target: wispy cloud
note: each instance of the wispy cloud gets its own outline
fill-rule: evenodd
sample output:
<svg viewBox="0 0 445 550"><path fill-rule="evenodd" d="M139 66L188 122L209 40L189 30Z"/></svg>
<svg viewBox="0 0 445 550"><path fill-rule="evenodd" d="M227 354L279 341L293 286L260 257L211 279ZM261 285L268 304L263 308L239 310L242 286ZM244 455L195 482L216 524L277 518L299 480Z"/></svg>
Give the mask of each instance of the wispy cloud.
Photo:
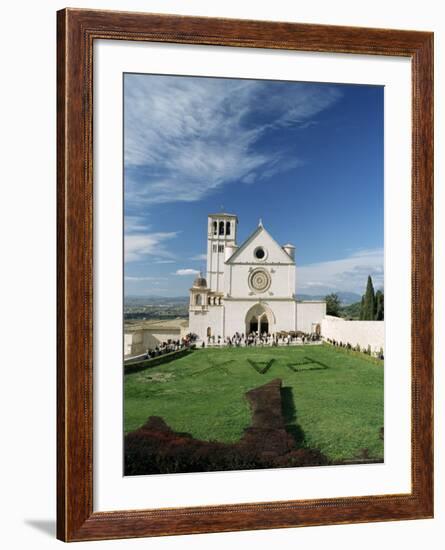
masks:
<svg viewBox="0 0 445 550"><path fill-rule="evenodd" d="M170 259L161 259L155 258L157 259L154 259L153 263L158 264L170 264L178 262L176 261L178 260Z"/></svg>
<svg viewBox="0 0 445 550"><path fill-rule="evenodd" d="M300 266L297 266L297 292L301 293L305 292L315 294L334 291L349 291L363 294L365 290L368 275L371 275L375 288L383 287L384 281L383 273L384 257L383 248L358 251L344 258Z"/></svg>
<svg viewBox="0 0 445 550"><path fill-rule="evenodd" d="M179 269L174 273L175 275L184 276L196 275L200 273L198 270L187 268L183 268L185 269Z"/></svg>
<svg viewBox="0 0 445 550"><path fill-rule="evenodd" d="M207 258L207 254L203 253L205 254L199 254L192 257L191 260L200 261L205 261Z"/></svg>
<svg viewBox="0 0 445 550"><path fill-rule="evenodd" d="M144 232L150 229L145 219L140 216L134 216L125 214L124 219L124 230L125 234L133 233L138 232Z"/></svg>
<svg viewBox="0 0 445 550"><path fill-rule="evenodd" d="M127 203L137 205L180 201L187 202L196 201L227 184L237 181L251 184L293 167L302 162L297 152L286 150L281 147L262 147L262 139L282 127L306 128L317 122L312 119L341 98L339 88L296 83L291 86L280 83L242 80L141 75L125 75L125 190Z"/></svg>
<svg viewBox="0 0 445 550"><path fill-rule="evenodd" d="M171 261L174 260L174 255L165 248L165 242L177 236L178 232L161 232L157 233L137 233L125 235L124 239L125 263L143 260L150 256L154 256L158 258Z"/></svg>

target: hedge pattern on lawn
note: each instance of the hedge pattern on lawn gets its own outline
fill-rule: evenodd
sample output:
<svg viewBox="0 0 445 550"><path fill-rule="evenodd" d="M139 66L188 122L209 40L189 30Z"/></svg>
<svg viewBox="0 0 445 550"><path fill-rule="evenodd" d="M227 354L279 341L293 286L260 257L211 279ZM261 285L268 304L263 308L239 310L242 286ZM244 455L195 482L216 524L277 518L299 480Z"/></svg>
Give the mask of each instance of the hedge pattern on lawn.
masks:
<svg viewBox="0 0 445 550"><path fill-rule="evenodd" d="M217 362L209 361L210 365L210 366L200 371L192 373L191 376L200 376L207 373L207 372L212 371L216 368L229 375L230 375L230 373L226 367L234 363L234 360L229 360L227 361Z"/></svg>
<svg viewBox="0 0 445 550"><path fill-rule="evenodd" d="M320 362L309 357L305 356L303 362L297 362L292 364L288 363L287 366L289 369L296 373L315 370L324 370L329 368L328 366Z"/></svg>
<svg viewBox="0 0 445 550"><path fill-rule="evenodd" d="M232 444L213 441L204 441L195 439L186 433L179 433L172 430L161 417L151 416L142 427L128 434L125 438L125 475L137 475L232 470L323 465L330 463L326 457L316 449L297 447L294 437L287 429L284 417L281 390L281 379L274 379L266 384L247 392L246 397L252 409L252 418L251 423L237 443Z"/></svg>
<svg viewBox="0 0 445 550"><path fill-rule="evenodd" d="M255 361L251 359L248 358L247 360L250 365L260 374L265 374L270 368L274 362L276 360L272 359L268 361Z"/></svg>

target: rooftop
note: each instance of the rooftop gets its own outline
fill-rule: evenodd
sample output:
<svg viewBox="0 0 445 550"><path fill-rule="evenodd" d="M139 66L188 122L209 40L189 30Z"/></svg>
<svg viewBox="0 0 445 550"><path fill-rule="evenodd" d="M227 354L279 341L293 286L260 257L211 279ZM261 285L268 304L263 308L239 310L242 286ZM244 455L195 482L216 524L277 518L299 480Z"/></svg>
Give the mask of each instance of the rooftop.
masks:
<svg viewBox="0 0 445 550"><path fill-rule="evenodd" d="M134 332L140 330L160 330L183 329L188 326L188 319L182 318L178 318L174 319L163 319L133 320L125 320L124 325L124 333Z"/></svg>
<svg viewBox="0 0 445 550"><path fill-rule="evenodd" d="M208 214L208 217L221 217L236 218L237 221L238 219L237 215L224 212L219 212L221 213L216 213Z"/></svg>

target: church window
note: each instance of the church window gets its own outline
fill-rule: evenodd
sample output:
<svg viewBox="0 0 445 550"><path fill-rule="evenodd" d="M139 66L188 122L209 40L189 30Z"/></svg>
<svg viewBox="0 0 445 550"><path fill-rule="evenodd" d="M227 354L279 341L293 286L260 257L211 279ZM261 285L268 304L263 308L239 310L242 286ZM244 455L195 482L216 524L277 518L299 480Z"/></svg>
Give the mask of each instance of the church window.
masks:
<svg viewBox="0 0 445 550"><path fill-rule="evenodd" d="M200 306L201 304L201 295L199 294L198 293L195 297L195 304L196 306Z"/></svg>
<svg viewBox="0 0 445 550"><path fill-rule="evenodd" d="M214 243L212 248L213 252L217 252L217 245L215 244Z"/></svg>
<svg viewBox="0 0 445 550"><path fill-rule="evenodd" d="M255 249L254 254L255 258L259 259L260 260L264 259L266 254L264 248L260 247L259 247Z"/></svg>
<svg viewBox="0 0 445 550"><path fill-rule="evenodd" d="M220 221L219 224L219 235L224 235L224 221Z"/></svg>
<svg viewBox="0 0 445 550"><path fill-rule="evenodd" d="M213 223L213 234L216 235L217 233L217 223L215 220Z"/></svg>
<svg viewBox="0 0 445 550"><path fill-rule="evenodd" d="M224 252L224 245L218 245L218 252Z"/></svg>
<svg viewBox="0 0 445 550"><path fill-rule="evenodd" d="M230 235L230 223L228 220L226 223L226 235Z"/></svg>
<svg viewBox="0 0 445 550"><path fill-rule="evenodd" d="M259 293L266 292L269 288L271 284L271 278L267 271L261 268L258 268L251 272L250 277L249 275L248 283L251 289L255 292Z"/></svg>

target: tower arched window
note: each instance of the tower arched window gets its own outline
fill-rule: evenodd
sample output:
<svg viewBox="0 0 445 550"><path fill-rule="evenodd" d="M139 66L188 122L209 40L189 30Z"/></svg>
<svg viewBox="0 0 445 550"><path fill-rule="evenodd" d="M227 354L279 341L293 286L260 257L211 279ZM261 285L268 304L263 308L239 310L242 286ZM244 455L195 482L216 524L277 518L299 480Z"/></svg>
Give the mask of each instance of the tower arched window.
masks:
<svg viewBox="0 0 445 550"><path fill-rule="evenodd" d="M215 220L213 223L213 234L216 235L217 235L217 223Z"/></svg>
<svg viewBox="0 0 445 550"><path fill-rule="evenodd" d="M226 235L230 235L230 223L228 220L226 223Z"/></svg>
<svg viewBox="0 0 445 550"><path fill-rule="evenodd" d="M201 301L201 295L199 294L198 293L195 297L195 304L196 306L200 306L202 302Z"/></svg>
<svg viewBox="0 0 445 550"><path fill-rule="evenodd" d="M224 235L224 221L220 221L219 224L219 235Z"/></svg>

